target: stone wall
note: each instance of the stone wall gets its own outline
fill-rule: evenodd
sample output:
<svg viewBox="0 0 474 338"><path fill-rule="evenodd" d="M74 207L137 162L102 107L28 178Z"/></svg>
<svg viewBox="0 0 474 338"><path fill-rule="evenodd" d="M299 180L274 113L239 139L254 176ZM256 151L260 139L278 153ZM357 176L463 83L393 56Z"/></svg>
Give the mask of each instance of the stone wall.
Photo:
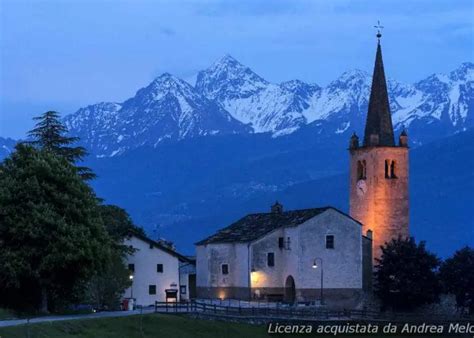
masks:
<svg viewBox="0 0 474 338"><path fill-rule="evenodd" d="M409 205L408 172L409 168L408 157L408 147L364 147L351 150L350 173L350 215L363 224L363 234L368 230L373 230L373 258L380 257L381 253L380 247L393 238L409 236ZM395 161L395 178L385 178L385 160ZM360 181L358 175L358 161L366 161L366 177Z"/></svg>

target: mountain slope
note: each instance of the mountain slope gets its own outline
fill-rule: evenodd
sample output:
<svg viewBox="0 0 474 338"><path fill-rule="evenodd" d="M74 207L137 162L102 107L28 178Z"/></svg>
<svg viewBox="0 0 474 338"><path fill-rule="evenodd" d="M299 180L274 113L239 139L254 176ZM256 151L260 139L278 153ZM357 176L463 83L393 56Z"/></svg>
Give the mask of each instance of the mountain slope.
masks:
<svg viewBox="0 0 474 338"><path fill-rule="evenodd" d="M101 103L84 108L73 114L66 117L64 121L71 134L78 136L86 147L97 156L113 156L143 145L155 146L166 140L179 140L191 137L208 135L250 132L250 128L235 119L218 105L197 93L193 87L184 81L166 73L156 79L146 87L139 90L134 97L129 99L122 103Z"/></svg>
<svg viewBox="0 0 474 338"><path fill-rule="evenodd" d="M10 138L6 138L0 137L0 161L4 158L8 156L14 149L15 145L17 142L14 140Z"/></svg>
<svg viewBox="0 0 474 338"><path fill-rule="evenodd" d="M101 103L83 108L64 119L72 135L80 136L84 144L94 156L114 156L144 145L157 146L163 142L208 135L243 133L270 133L275 137L292 133L308 126L316 136L323 134L337 138L347 138L350 133L363 130L367 109L371 79L370 73L358 70L347 71L324 88L297 80L276 84L267 81L227 54L208 68L198 73L195 88L178 78L166 73L156 79L146 87L139 90L135 96L122 103ZM419 145L448 136L474 126L474 63L464 63L447 75L436 74L414 84L403 84L392 79L388 81L388 86L393 122L396 134L404 127L408 129L412 145Z"/></svg>
<svg viewBox="0 0 474 338"><path fill-rule="evenodd" d="M348 209L348 159L346 139L338 141L331 138L316 138L302 129L287 136L273 138L267 134L241 134L186 139L176 143L163 144L159 149L143 147L114 158L92 159L89 164L98 172L100 178L93 183L99 195L106 198L108 202L122 205L130 211L134 219L150 231L156 228L160 235L175 241L178 246L189 253L193 252L192 243L248 213L266 210L276 198L288 209L333 205L345 211ZM418 240L426 239L430 248L444 256L465 243L473 244L471 235L474 228L468 203L473 190L474 175L472 171L474 147L474 130L470 130L412 150L410 154L411 224L412 232Z"/></svg>

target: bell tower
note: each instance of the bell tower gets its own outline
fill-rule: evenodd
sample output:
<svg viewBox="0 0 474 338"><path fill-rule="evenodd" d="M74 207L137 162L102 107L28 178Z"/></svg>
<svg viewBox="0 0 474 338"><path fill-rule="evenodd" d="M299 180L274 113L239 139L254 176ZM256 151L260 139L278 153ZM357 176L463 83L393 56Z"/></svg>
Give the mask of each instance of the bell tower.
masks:
<svg viewBox="0 0 474 338"><path fill-rule="evenodd" d="M349 147L350 157L350 215L363 224L363 235L370 229L373 233L373 257L378 258L381 254L380 246L394 238L409 236L409 231L408 146L408 137L405 129L400 135L398 144L395 143L382 56L380 40L381 34L379 29L377 34L378 42L370 96L364 136L362 144L359 144L359 137L354 133L351 138Z"/></svg>

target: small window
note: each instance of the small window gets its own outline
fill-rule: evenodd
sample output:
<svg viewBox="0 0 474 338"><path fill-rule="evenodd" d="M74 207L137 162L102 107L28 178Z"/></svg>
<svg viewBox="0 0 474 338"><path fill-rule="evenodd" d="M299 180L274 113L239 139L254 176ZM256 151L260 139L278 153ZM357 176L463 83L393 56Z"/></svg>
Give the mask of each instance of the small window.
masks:
<svg viewBox="0 0 474 338"><path fill-rule="evenodd" d="M392 161L390 167L390 177L393 179L397 178L395 171L396 169L396 165L395 161Z"/></svg>
<svg viewBox="0 0 474 338"><path fill-rule="evenodd" d="M271 252L267 254L267 266L272 267L273 267L275 263L274 262L274 254L275 253Z"/></svg>
<svg viewBox="0 0 474 338"><path fill-rule="evenodd" d="M163 273L163 264L157 264L157 272L159 273Z"/></svg>
<svg viewBox="0 0 474 338"><path fill-rule="evenodd" d="M326 248L329 249L334 249L334 235L327 235L326 238Z"/></svg>
<svg viewBox="0 0 474 338"><path fill-rule="evenodd" d="M135 270L134 264L128 264L128 269L130 272L134 272Z"/></svg>
<svg viewBox="0 0 474 338"><path fill-rule="evenodd" d="M229 272L229 268L228 264L222 264L221 269L222 269L222 273L223 275L227 275Z"/></svg>
<svg viewBox="0 0 474 338"><path fill-rule="evenodd" d="M181 285L180 288L180 294L185 295L187 290L186 285Z"/></svg>
<svg viewBox="0 0 474 338"><path fill-rule="evenodd" d="M284 237L279 237L278 240L278 247L282 249L283 247L284 249Z"/></svg>
<svg viewBox="0 0 474 338"><path fill-rule="evenodd" d="M395 179L397 178L396 173L396 162L393 160L385 160L385 178L388 179Z"/></svg>
<svg viewBox="0 0 474 338"><path fill-rule="evenodd" d="M156 285L149 285L149 295L156 295Z"/></svg>
<svg viewBox="0 0 474 338"><path fill-rule="evenodd" d="M291 242L290 237L287 237L286 244L286 248L287 250L291 250Z"/></svg>
<svg viewBox="0 0 474 338"><path fill-rule="evenodd" d="M362 161L358 161L357 164L357 179L360 180L365 180L366 178L366 161L364 160Z"/></svg>

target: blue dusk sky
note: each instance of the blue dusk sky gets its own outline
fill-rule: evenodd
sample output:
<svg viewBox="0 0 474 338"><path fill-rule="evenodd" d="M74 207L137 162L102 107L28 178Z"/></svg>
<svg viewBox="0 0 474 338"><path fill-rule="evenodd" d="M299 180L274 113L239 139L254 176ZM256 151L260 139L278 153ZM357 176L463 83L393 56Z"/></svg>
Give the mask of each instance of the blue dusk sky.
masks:
<svg viewBox="0 0 474 338"><path fill-rule="evenodd" d="M404 82L414 82L436 72L449 72L463 62L474 60L473 32L474 4L473 0L439 1L430 0L408 1L393 0L373 1L272 0L170 1L100 1L73 0L53 1L0 0L0 136L21 138L32 125L31 117L48 110L57 110L64 114L72 113L82 106L103 101L123 101L164 71L192 82L198 71L207 67L227 52L269 81L278 82L294 79L325 85L345 71L356 68L371 72L376 44L374 25L380 19L384 27L383 48L386 71L388 76Z"/></svg>

